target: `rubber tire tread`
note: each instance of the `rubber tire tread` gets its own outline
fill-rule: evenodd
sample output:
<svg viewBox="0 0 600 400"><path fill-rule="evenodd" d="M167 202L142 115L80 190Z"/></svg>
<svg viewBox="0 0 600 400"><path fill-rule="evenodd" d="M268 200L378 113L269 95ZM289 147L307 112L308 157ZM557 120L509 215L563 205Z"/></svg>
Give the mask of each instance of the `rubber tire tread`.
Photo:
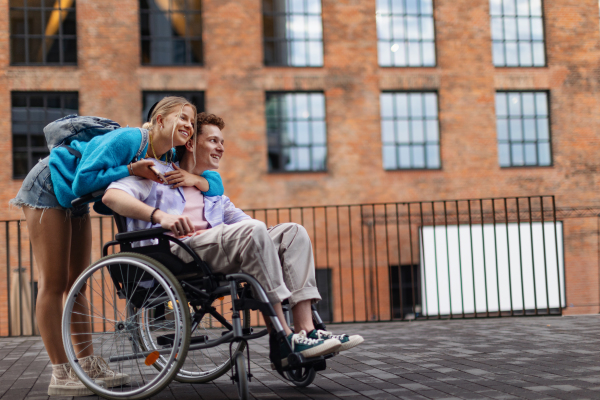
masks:
<svg viewBox="0 0 600 400"><path fill-rule="evenodd" d="M244 354L241 352L235 352L233 358L238 376L238 380L236 384L238 390L239 400L247 400L249 397L248 378L246 368L246 363Z"/></svg>
<svg viewBox="0 0 600 400"><path fill-rule="evenodd" d="M182 345L179 351L174 367L170 373L152 389L140 394L133 396L111 396L101 395L92 388L87 387L93 392L101 397L111 400L141 400L155 395L162 391L172 380L183 364L187 355L188 348L190 344L190 328L189 324L190 318L189 309L186 307L181 307L184 315L182 334ZM87 268L84 272L92 268L97 264L113 258L126 257L134 258L151 265L171 284L178 297L180 298L181 304L188 304L184 291L179 282L168 268L154 259L143 254L123 252L109 255L98 260Z"/></svg>

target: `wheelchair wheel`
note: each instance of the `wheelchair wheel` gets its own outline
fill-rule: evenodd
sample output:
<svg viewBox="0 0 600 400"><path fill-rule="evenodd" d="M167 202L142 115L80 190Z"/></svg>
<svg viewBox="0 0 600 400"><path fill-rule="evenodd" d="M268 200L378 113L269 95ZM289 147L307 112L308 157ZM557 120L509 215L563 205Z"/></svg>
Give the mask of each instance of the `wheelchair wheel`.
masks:
<svg viewBox="0 0 600 400"><path fill-rule="evenodd" d="M236 352L233 356L235 372L234 373L234 378L238 390L239 400L245 400L249 398L248 378L247 374L246 361L243 352Z"/></svg>
<svg viewBox="0 0 600 400"><path fill-rule="evenodd" d="M314 380L316 376L316 372L314 368L305 368L301 367L301 368L289 371L284 371L285 377L295 385L299 387L306 387L310 385Z"/></svg>
<svg viewBox="0 0 600 400"><path fill-rule="evenodd" d="M119 253L102 258L85 270L72 287L64 308L62 327L63 342L70 364L77 375L86 386L95 393L107 399L142 399L155 395L168 385L184 362L190 340L189 325L189 311L185 295L177 280L167 268L152 258L132 253ZM146 332L157 342L171 337L170 342L151 352L144 350L139 333L142 326L146 328ZM105 360L100 369L84 370L80 359L92 353ZM97 374L107 374L106 366L117 375L109 375L105 388L97 383L96 379L103 379ZM167 302L173 307L158 317L157 307ZM164 364L160 371L152 366L160 359Z"/></svg>
<svg viewBox="0 0 600 400"><path fill-rule="evenodd" d="M184 362L174 379L180 382L189 383L204 383L209 382L222 376L230 370L232 363L230 356L229 341L210 348L188 351ZM191 343L201 343L208 340L214 340L220 338L228 329L211 314L206 312L196 328L191 334ZM231 299L228 288L222 297L215 298L211 305L215 310L228 324L232 324ZM140 342L145 350L161 349L161 343L157 343L154 336L148 333L148 327L140 325ZM244 310L240 315L243 328L250 328L250 310ZM233 352L242 352L245 348L244 341L233 345ZM189 306L190 314L190 326L194 313L205 311L195 306ZM154 365L158 370L164 366L161 358ZM169 304L164 306L168 308Z"/></svg>

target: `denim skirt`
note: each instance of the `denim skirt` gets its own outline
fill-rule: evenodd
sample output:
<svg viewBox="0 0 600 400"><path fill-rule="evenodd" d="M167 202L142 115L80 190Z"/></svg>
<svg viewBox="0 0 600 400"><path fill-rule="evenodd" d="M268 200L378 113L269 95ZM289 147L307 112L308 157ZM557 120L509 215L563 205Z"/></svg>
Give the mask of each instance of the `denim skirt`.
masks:
<svg viewBox="0 0 600 400"><path fill-rule="evenodd" d="M50 170L48 165L49 155L45 158L40 160L27 175L16 197L9 203L20 208L26 206L36 209L57 209L65 211L69 217L82 217L89 214L89 205L87 204L71 208L65 208L61 206L57 199L53 189Z"/></svg>

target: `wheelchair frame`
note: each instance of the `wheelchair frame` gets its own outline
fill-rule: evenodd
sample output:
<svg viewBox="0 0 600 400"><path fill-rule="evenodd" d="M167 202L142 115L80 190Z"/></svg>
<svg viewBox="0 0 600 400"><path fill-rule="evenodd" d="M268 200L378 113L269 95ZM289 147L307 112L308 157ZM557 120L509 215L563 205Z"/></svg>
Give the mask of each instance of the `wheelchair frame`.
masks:
<svg viewBox="0 0 600 400"><path fill-rule="evenodd" d="M109 399L143 399L159 392L174 378L182 382L201 383L212 381L232 369L231 379L237 386L240 399L248 398L248 382L251 377L248 341L268 335L267 328L255 333L249 323L249 310L258 310L270 319L273 329L269 339L271 366L283 377L300 387L308 386L314 380L316 371L326 370L326 360L335 354L330 354L308 359L292 351L282 326L260 283L253 277L244 273L214 274L206 264L191 248L177 238L163 234L169 231L159 227L126 233L126 219L115 213L115 220L119 233L115 235L115 239L104 244L102 250L103 257L84 271L74 284L68 296L63 315L63 341L71 366L85 385L96 394ZM86 374L80 364L74 348L72 326L71 312L78 304L78 294L85 294L87 280L100 270L102 274L107 269L119 298L127 298L127 316L117 320L115 311L114 331L104 333L130 337L131 353L108 357L108 363L116 363L144 359L155 357L161 362L152 364L159 371L152 386L139 386L129 391L126 383L114 390L104 388ZM203 376L185 376L180 370L189 351L206 350L229 343L229 358L214 373ZM151 317L146 308L169 303L173 310L173 322L169 325L176 332L154 338L148 332L146 345L139 339L150 326L157 325L156 309ZM190 339L207 313L227 329L219 338L210 340L206 335ZM217 297L231 295L231 323L211 305ZM193 261L186 264L170 252L170 243L175 243L191 256ZM160 285L151 295L140 288L141 284L150 275L151 281ZM312 313L316 329L326 329L313 304ZM282 367L279 346L288 346L287 367ZM127 272L119 277L115 270L116 263L127 264ZM73 205L82 204L97 196L96 192L88 196L74 200ZM135 248L134 243L152 239L159 243ZM120 252L108 256L109 247L120 245ZM284 303L284 310L289 317L289 305ZM142 295L149 306L138 302ZM90 293L93 312L94 293ZM139 280L134 281L141 269ZM135 278L129 277L135 270Z"/></svg>

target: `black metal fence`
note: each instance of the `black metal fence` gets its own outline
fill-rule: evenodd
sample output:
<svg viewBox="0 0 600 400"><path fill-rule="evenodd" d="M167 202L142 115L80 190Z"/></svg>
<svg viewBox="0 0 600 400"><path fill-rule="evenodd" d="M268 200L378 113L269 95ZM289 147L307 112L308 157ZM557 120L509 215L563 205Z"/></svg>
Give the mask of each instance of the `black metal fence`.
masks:
<svg viewBox="0 0 600 400"><path fill-rule="evenodd" d="M468 318L560 314L566 303L564 280L563 232L553 196L523 197L301 207L245 210L248 214L270 226L286 222L295 222L304 226L310 235L313 245L318 287L323 298L318 307L323 319L332 322L351 322L451 318ZM34 313L37 288L37 274L25 222L20 221L2 221L4 228L0 238L5 243L4 266L6 284L0 286L0 336L38 335ZM92 217L93 247L92 261L100 257L102 244L114 236L115 228L112 219L107 217Z"/></svg>

